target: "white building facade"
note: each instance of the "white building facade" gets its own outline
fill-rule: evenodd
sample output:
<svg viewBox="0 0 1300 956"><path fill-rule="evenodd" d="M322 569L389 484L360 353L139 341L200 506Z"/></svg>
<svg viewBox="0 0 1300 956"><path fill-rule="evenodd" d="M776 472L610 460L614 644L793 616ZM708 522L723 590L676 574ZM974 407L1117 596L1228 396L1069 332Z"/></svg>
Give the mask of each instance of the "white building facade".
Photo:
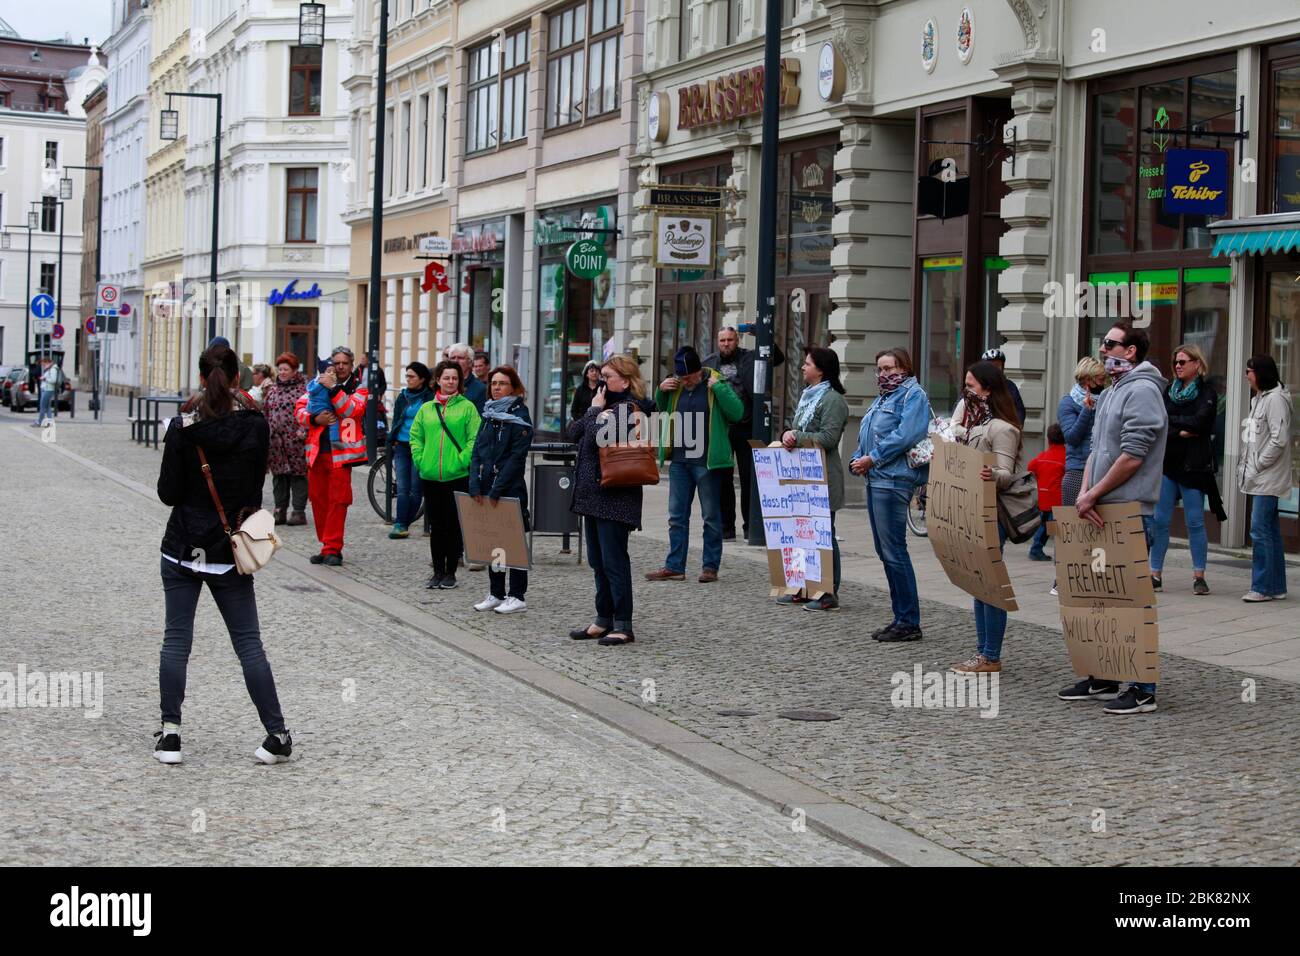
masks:
<svg viewBox="0 0 1300 956"><path fill-rule="evenodd" d="M187 90L222 95L220 222L218 246L217 332L229 339L244 363L273 363L280 353L291 350L310 371L318 353L343 340L346 332L349 231L343 221L349 155L347 94L342 87L340 56L351 25L351 0L329 4L324 48L299 48L298 0L195 2L191 10ZM176 98L171 107L186 113L188 133L185 168L184 272L187 308L202 317L208 312L216 107L213 100Z"/></svg>

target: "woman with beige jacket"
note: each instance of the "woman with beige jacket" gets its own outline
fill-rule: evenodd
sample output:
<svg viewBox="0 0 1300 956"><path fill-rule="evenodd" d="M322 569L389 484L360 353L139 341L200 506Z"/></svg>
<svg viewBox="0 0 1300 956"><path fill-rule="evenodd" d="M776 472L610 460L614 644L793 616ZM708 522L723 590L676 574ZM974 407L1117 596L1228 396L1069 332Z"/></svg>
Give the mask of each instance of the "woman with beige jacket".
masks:
<svg viewBox="0 0 1300 956"><path fill-rule="evenodd" d="M986 481L994 481L999 491L1008 487L1021 467L1022 436L1017 411L1001 367L990 361L982 360L973 364L966 373L963 395L952 416L951 423L956 440L970 447L994 455L995 463L982 469L981 478ZM1007 622L1007 612L977 599L973 602L977 639L977 655L951 668L956 673L989 673L1001 671L1000 655ZM1006 536L999 521L998 530L1000 548Z"/></svg>

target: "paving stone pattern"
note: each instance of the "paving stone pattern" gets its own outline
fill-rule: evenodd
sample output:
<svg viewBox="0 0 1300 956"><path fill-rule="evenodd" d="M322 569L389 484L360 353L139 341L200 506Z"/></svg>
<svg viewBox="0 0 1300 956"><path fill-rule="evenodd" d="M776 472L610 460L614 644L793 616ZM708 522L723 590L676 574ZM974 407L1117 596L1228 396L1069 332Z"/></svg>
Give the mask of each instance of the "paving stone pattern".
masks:
<svg viewBox="0 0 1300 956"><path fill-rule="evenodd" d="M1099 703L1060 703L1054 692L1073 678L1058 632L1010 618L996 719L981 718L977 709L897 709L891 704L892 674L944 669L974 652L973 619L967 610L923 599L924 642L882 646L868 636L889 621L887 593L859 584L846 584L840 611L821 615L772 605L760 565L725 552L719 584L647 583L641 574L662 565L665 546L643 534L633 536L637 644L609 649L566 638L567 629L591 621L592 575L573 555L560 555L557 539L538 538L525 615L476 614L469 607L487 591L486 574L463 571L456 591L430 592L421 587L430 570L426 538L392 541L363 498L363 473L357 473L344 567L338 571L577 680L652 710L662 717L974 859L993 864L1296 864L1300 802L1294 741L1300 726L1300 692L1295 685L1164 654L1158 713L1136 717L1103 716ZM158 454L128 444L117 434L74 426L59 436L71 449L153 484ZM843 719L811 724L776 717L790 708L832 711ZM289 529L289 546L305 554L317 550L309 527ZM1255 702L1243 702L1243 680L1255 681ZM655 703L641 700L645 679L654 680ZM721 716L724 709L754 709L755 717ZM698 521L690 561L698 567ZM377 649L387 638L376 635L367 645Z"/></svg>

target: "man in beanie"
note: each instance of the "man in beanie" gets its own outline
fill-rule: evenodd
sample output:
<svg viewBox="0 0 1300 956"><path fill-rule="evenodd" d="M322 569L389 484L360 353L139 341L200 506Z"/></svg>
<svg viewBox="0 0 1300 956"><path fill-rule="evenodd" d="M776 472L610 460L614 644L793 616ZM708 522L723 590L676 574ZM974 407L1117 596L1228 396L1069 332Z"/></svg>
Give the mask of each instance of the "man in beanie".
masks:
<svg viewBox="0 0 1300 956"><path fill-rule="evenodd" d="M655 394L656 406L668 419L660 427L659 463L661 467L670 448L669 489L670 548L664 567L645 576L651 581L684 580L689 544L689 524L694 497L698 490L704 524L704 555L700 584L717 581L723 546L720 493L720 480L734 465L728 428L744 416L743 402L718 370L703 368L697 350L685 345L674 356L674 375L664 380Z"/></svg>

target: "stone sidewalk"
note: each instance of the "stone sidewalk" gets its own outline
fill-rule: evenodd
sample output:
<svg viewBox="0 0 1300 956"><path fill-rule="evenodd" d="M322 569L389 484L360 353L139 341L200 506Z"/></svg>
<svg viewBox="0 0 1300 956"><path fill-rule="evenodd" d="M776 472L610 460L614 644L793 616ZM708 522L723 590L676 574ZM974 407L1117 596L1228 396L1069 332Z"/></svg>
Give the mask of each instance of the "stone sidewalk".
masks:
<svg viewBox="0 0 1300 956"><path fill-rule="evenodd" d="M363 474L357 474L344 568L320 571L318 580L344 579L427 612L455 628L647 711L975 860L1004 864L1295 864L1300 811L1294 738L1300 727L1300 694L1292 682L1202 661L1181 653L1163 654L1159 713L1135 718L1104 717L1097 706L1056 701L1055 690L1071 679L1058 629L1033 622L1028 612L1011 616L996 719L982 719L974 708L898 709L891 702L894 674L939 670L973 650L974 637L968 601L946 603L935 581L922 585L926 641L910 645L878 645L865 635L889 620L887 594L859 578L870 542L846 521L849 549L843 611L824 616L773 606L761 568L739 547L727 549L718 585L644 583L639 575L662 564L664 545L654 535L654 503L647 510L647 532L633 537L638 643L621 649L567 640L566 630L590 619L591 577L574 554L560 555L556 539L538 539L526 615L475 614L469 607L486 589L485 575L463 571L457 591L427 592L428 552L424 538L393 542L363 499ZM159 455L125 441L125 425L77 426L59 431L59 443L152 487ZM790 721L777 715L799 707L831 712L841 719L816 723ZM305 555L317 550L309 528L287 529L290 549ZM654 703L641 699L646 680L654 681ZM1228 602L1227 588L1214 597L1185 600ZM1044 593L1051 582L1033 565ZM1209 626L1204 639L1224 639Z"/></svg>

